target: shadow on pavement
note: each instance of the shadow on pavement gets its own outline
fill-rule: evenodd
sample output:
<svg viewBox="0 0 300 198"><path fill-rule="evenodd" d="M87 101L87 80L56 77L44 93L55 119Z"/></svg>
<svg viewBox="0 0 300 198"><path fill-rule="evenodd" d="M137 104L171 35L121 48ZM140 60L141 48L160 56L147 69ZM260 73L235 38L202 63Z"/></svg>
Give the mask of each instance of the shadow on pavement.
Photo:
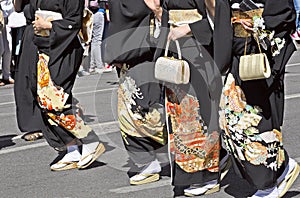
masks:
<svg viewBox="0 0 300 198"><path fill-rule="evenodd" d="M117 81L107 81L106 83L110 85L118 85L120 83Z"/></svg>
<svg viewBox="0 0 300 198"><path fill-rule="evenodd" d="M0 136L0 149L11 146L15 145L15 144L12 139L14 137L18 135L3 135L5 136Z"/></svg>
<svg viewBox="0 0 300 198"><path fill-rule="evenodd" d="M84 115L84 118L83 119L85 123L90 123L95 121L96 116L92 115Z"/></svg>
<svg viewBox="0 0 300 198"><path fill-rule="evenodd" d="M294 198L299 197L300 192L298 191L289 191L291 192L287 192L283 198L289 198L296 197Z"/></svg>
<svg viewBox="0 0 300 198"><path fill-rule="evenodd" d="M99 167L107 165L106 163L100 162L96 160L97 161L94 161L91 165L84 169L80 169L80 171L89 170L90 169ZM100 158L97 160L101 160L101 155Z"/></svg>

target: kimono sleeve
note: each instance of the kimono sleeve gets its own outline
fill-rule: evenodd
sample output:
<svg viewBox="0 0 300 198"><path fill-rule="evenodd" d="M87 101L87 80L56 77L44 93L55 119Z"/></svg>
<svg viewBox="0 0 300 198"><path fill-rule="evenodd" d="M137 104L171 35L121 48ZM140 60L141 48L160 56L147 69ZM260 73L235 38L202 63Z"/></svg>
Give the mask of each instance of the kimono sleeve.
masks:
<svg viewBox="0 0 300 198"><path fill-rule="evenodd" d="M209 22L207 18L205 18L201 20L193 23L189 25L193 35L196 39L198 41L203 45L208 45L211 43L212 39L213 36L211 27L210 26Z"/></svg>
<svg viewBox="0 0 300 198"><path fill-rule="evenodd" d="M282 34L279 36L283 36L287 34L290 34L295 27L295 12L293 4L293 1L289 0L284 0L276 1L276 3L273 2L275 1L270 0L266 0L263 15L263 17L265 21L266 29L273 30L275 30L275 34Z"/></svg>
<svg viewBox="0 0 300 198"><path fill-rule="evenodd" d="M142 17L145 17L150 14L151 10L147 7L144 1L145 0L119 0L120 6L120 8L119 12L121 12L124 17L131 20L138 19ZM148 9L145 9L146 8Z"/></svg>
<svg viewBox="0 0 300 198"><path fill-rule="evenodd" d="M213 36L213 32L208 20L206 12L206 7L204 1L192 1L196 9L197 7L198 12L202 15L203 19L193 23L189 24L190 28L195 39L203 45L210 45L212 41Z"/></svg>
<svg viewBox="0 0 300 198"><path fill-rule="evenodd" d="M233 30L231 24L231 14L229 2L228 0L217 0L216 2L215 11L214 26L215 28L213 33L214 49L214 60L220 71L223 74L228 70L231 63L232 51L233 34Z"/></svg>
<svg viewBox="0 0 300 198"><path fill-rule="evenodd" d="M50 35L50 52L51 62L55 62L58 57L68 48L73 41L77 35L82 25L82 18L84 6L84 1L80 0L66 0L61 2L61 7L63 19L61 20L53 21L52 24L52 29ZM51 63L49 63L49 66L51 66Z"/></svg>

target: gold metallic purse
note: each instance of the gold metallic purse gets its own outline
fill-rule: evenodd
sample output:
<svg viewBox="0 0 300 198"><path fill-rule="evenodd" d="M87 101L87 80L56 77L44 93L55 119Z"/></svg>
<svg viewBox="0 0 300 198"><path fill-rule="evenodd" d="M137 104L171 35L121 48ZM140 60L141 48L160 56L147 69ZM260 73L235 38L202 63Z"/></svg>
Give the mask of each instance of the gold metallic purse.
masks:
<svg viewBox="0 0 300 198"><path fill-rule="evenodd" d="M261 52L260 44L259 43L258 38L255 38L257 42L259 49L260 53L256 54L254 54L246 55L247 42L247 38L245 44L244 55L240 57L239 68L239 75L241 80L244 81L261 79L265 79L270 77L271 75L271 70L269 62L267 57L266 54Z"/></svg>
<svg viewBox="0 0 300 198"><path fill-rule="evenodd" d="M179 26L181 25L193 23L202 19L202 15L200 14L199 13L197 9L186 9L184 10L169 10L169 24L173 25L174 26Z"/></svg>
<svg viewBox="0 0 300 198"><path fill-rule="evenodd" d="M186 84L189 82L190 76L190 70L188 62L184 60L182 60L181 53L179 45L179 41L175 40L176 45L178 54L178 59L177 59L173 57L168 57L167 55L170 41L167 42L164 57L159 57L156 62L155 64L154 75L156 79L167 82L177 84Z"/></svg>

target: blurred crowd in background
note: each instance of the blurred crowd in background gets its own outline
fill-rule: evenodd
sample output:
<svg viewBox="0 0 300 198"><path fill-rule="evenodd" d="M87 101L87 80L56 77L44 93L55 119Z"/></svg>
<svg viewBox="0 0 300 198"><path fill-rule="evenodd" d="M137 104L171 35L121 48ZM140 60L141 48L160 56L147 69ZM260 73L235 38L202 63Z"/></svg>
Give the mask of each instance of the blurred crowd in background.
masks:
<svg viewBox="0 0 300 198"><path fill-rule="evenodd" d="M26 24L26 19L23 12L25 6L29 4L29 0L0 0L0 66L0 86L4 86L10 84L14 84L14 72L20 52L23 34ZM93 14L93 28L91 29L92 39L83 46L85 49L83 60L80 69L78 73L78 77L91 75L92 74L99 74L112 71L113 67L105 63L104 63L102 58L104 50L102 50L102 40L105 38L107 29L109 24L109 12L107 0L97 0L95 1L85 0L85 7L89 9Z"/></svg>

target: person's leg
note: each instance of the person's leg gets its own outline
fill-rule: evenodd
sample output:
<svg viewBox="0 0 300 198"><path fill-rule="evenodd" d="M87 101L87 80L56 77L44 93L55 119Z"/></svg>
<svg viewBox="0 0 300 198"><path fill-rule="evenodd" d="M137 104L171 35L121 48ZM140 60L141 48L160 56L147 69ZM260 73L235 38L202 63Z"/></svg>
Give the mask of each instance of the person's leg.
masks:
<svg viewBox="0 0 300 198"><path fill-rule="evenodd" d="M130 184L137 185L151 182L159 180L159 173L161 172L161 168L160 164L157 159L156 154L156 150L163 145L157 143L153 139L145 137L137 137L131 136L127 134L123 139L124 145L127 151L130 158L134 164L129 171L130 180ZM133 173L133 176L130 174Z"/></svg>
<svg viewBox="0 0 300 198"><path fill-rule="evenodd" d="M294 0L294 4L296 13L296 31L292 34L291 35L292 39L296 41L299 41L300 39L300 0Z"/></svg>
<svg viewBox="0 0 300 198"><path fill-rule="evenodd" d="M123 63L122 74L118 94L118 118L124 145L133 164L129 172L134 174L130 175L130 184L137 185L152 182L159 180L159 174L161 171L161 167L156 155L158 149L166 143L166 139L164 131L165 116L162 103L161 105L161 88L158 83L154 83L153 79L154 77L148 74L153 73L152 69L153 63L142 63L128 70L128 66Z"/></svg>
<svg viewBox="0 0 300 198"><path fill-rule="evenodd" d="M91 46L88 45L84 46L84 51L82 60L78 73L79 76L86 76L90 75L90 47Z"/></svg>
<svg viewBox="0 0 300 198"><path fill-rule="evenodd" d="M91 131L90 131L86 137L79 140L82 142L82 156L79 162L78 163L78 168L81 169L87 168L90 165L105 151L105 148L103 144L101 143L100 142L99 138L93 130Z"/></svg>
<svg viewBox="0 0 300 198"><path fill-rule="evenodd" d="M90 53L90 63L89 72L94 72L97 66L96 64L97 62L97 45L93 42L91 42L90 47L91 48Z"/></svg>
<svg viewBox="0 0 300 198"><path fill-rule="evenodd" d="M103 55L102 48L103 50L102 46L103 34L104 34L105 22L104 14L100 14L102 15L99 15L99 27L98 31L99 41L99 65L98 63L97 68L102 69L104 69L104 64L102 56Z"/></svg>
<svg viewBox="0 0 300 198"><path fill-rule="evenodd" d="M4 82L4 83L9 84L14 83L14 82L13 78L12 80L10 75L11 57L11 41L10 28L8 28L5 24L3 31L2 29L3 39L4 52L2 56L2 70L3 74L2 78Z"/></svg>
<svg viewBox="0 0 300 198"><path fill-rule="evenodd" d="M56 163L51 165L50 168L52 171L56 171L67 170L77 168L77 163L80 159L81 155L79 151L78 145L76 143L76 139L73 139L72 141L66 144L67 151L66 153L61 160Z"/></svg>
<svg viewBox="0 0 300 198"><path fill-rule="evenodd" d="M299 21L300 13L300 0L294 0L294 4L296 12L296 30L299 31L300 31L300 19Z"/></svg>
<svg viewBox="0 0 300 198"><path fill-rule="evenodd" d="M101 55L101 41L97 41L96 43L92 44L93 56L92 55L93 59L94 67L92 68L95 68L95 72L98 73L102 73L103 71L103 67L104 69Z"/></svg>

